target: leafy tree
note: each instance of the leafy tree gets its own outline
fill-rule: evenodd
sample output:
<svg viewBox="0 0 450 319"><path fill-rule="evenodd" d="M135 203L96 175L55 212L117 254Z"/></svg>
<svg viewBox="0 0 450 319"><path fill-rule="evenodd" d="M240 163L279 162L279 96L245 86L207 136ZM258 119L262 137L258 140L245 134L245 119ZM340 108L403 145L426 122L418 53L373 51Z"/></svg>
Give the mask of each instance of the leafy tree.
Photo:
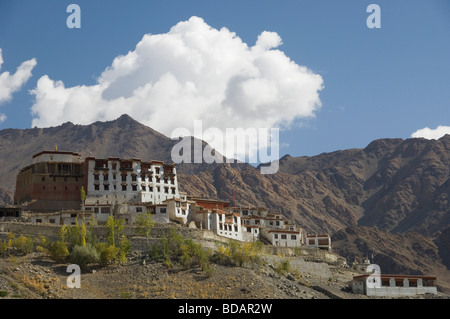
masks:
<svg viewBox="0 0 450 319"><path fill-rule="evenodd" d="M2 240L1 242L0 240L0 255L4 254L7 250L8 249L8 245L7 242Z"/></svg>
<svg viewBox="0 0 450 319"><path fill-rule="evenodd" d="M87 229L85 224L83 223L82 223L80 232L81 240L81 246L85 246L86 244L86 239Z"/></svg>
<svg viewBox="0 0 450 319"><path fill-rule="evenodd" d="M81 186L80 193L80 198L82 203L84 204L85 202L86 194L83 186Z"/></svg>
<svg viewBox="0 0 450 319"><path fill-rule="evenodd" d="M121 237L124 227L124 223L123 219L114 219L114 217L110 215L106 223L107 233L107 240L110 246L115 246L116 240Z"/></svg>
<svg viewBox="0 0 450 319"><path fill-rule="evenodd" d="M34 249L34 243L33 238L22 235L21 236L15 239L13 243L13 247L14 247L19 250L19 251L25 255L32 252Z"/></svg>
<svg viewBox="0 0 450 319"><path fill-rule="evenodd" d="M58 237L61 242L66 243L67 241L68 231L68 227L64 224L63 224L60 229Z"/></svg>
<svg viewBox="0 0 450 319"><path fill-rule="evenodd" d="M144 214L138 214L136 218L136 220L134 224L136 227L136 234L139 236L149 237L152 228L155 224L152 214L148 211Z"/></svg>
<svg viewBox="0 0 450 319"><path fill-rule="evenodd" d="M97 249L99 253L99 260L102 265L106 265L116 260L120 249L117 247L110 245L106 243L100 243L97 245Z"/></svg>
<svg viewBox="0 0 450 319"><path fill-rule="evenodd" d="M8 241L7 242L7 248L8 248L12 247L13 241L13 240L15 237L14 233L10 232L8 232L7 237Z"/></svg>
<svg viewBox="0 0 450 319"><path fill-rule="evenodd" d="M124 263L127 261L126 256L129 252L131 249L131 243L126 237L122 237L119 243L119 250L118 254L117 259L120 263Z"/></svg>
<svg viewBox="0 0 450 319"><path fill-rule="evenodd" d="M60 240L58 240L51 245L49 249L49 252L52 259L58 262L64 262L69 254L66 243Z"/></svg>

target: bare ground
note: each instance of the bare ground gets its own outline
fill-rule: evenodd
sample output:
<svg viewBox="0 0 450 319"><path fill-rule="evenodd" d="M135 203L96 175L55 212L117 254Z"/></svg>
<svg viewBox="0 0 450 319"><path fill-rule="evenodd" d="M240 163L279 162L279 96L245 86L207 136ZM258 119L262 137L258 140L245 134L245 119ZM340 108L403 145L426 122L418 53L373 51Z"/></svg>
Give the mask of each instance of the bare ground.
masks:
<svg viewBox="0 0 450 319"><path fill-rule="evenodd" d="M352 278L357 272L351 269L330 265L331 277L326 280L322 277L300 272L294 269L289 273L282 274L269 264L265 264L248 267L225 266L213 264L214 270L209 277L198 268L169 270L163 263L147 262L136 256L125 265L111 265L104 267L91 267L81 273L81 288L68 288L66 281L71 272L66 272L68 264L57 264L38 252L25 256L8 257L0 259L0 299L327 299L331 298L354 299L368 299L368 297L350 293L347 287ZM433 298L448 298L447 295L439 294Z"/></svg>

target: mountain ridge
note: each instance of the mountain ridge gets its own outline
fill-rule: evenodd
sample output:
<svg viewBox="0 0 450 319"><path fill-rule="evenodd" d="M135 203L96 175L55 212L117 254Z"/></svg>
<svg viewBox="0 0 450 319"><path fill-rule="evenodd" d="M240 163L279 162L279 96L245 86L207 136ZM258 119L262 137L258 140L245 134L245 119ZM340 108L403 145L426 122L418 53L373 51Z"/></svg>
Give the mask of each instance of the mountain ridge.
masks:
<svg viewBox="0 0 450 319"><path fill-rule="evenodd" d="M398 247L398 255L402 255L402 237L411 240L410 233L417 233L417 243L426 238L437 245L430 245L429 256L437 263L450 270L450 261L448 257L450 213L450 134L437 140L389 138L374 140L365 147L324 153L314 156L295 157L287 154L279 159L279 171L274 175L262 175L258 168L246 163L194 164L184 163L177 165L180 189L193 195L232 201L236 197L236 205L251 205L264 206L293 220L308 232L324 232L332 234L359 226L371 227L375 232L362 232L358 238L347 236L349 240L366 241L366 245L356 245L361 255L369 253L362 248L369 247L371 240L397 233L398 237L391 237ZM98 121L89 125L79 125L68 122L56 127L24 129L0 129L0 163L0 203L12 204L16 176L20 169L30 164L32 155L44 150L50 150L57 146L59 150L76 152L83 156L153 159L171 162L171 149L178 142L138 122L127 115L123 115L116 120L104 122ZM391 265L392 270L401 269L400 261L394 260ZM427 258L425 254L419 258Z"/></svg>

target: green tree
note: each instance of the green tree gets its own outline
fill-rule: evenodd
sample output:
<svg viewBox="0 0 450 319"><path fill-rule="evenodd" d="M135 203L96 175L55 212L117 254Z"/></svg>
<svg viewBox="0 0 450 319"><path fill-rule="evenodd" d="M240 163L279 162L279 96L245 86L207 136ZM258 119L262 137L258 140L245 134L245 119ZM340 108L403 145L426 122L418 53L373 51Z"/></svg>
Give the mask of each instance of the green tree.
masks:
<svg viewBox="0 0 450 319"><path fill-rule="evenodd" d="M86 239L87 229L85 223L82 223L80 232L81 240L81 246L85 246L86 244Z"/></svg>
<svg viewBox="0 0 450 319"><path fill-rule="evenodd" d="M63 241L59 240L58 240L51 245L49 249L50 257L57 262L64 262L69 254L69 250L68 252L67 246Z"/></svg>
<svg viewBox="0 0 450 319"><path fill-rule="evenodd" d="M21 236L15 239L13 243L13 247L14 247L20 251L21 253L25 255L32 252L34 249L34 243L33 238L22 235Z"/></svg>
<svg viewBox="0 0 450 319"><path fill-rule="evenodd" d="M124 227L124 223L123 219L116 219L112 216L110 214L107 221L105 226L107 229L107 240L110 246L115 246L116 240L121 237Z"/></svg>
<svg viewBox="0 0 450 319"><path fill-rule="evenodd" d="M13 240L15 237L14 233L10 232L8 232L7 237L8 241L7 242L7 248L8 248L12 247L13 241Z"/></svg>
<svg viewBox="0 0 450 319"><path fill-rule="evenodd" d="M155 224L152 214L148 211L144 214L138 214L136 218L136 220L134 224L136 227L136 234L139 236L149 237L152 228Z"/></svg>
<svg viewBox="0 0 450 319"><path fill-rule="evenodd" d="M86 196L86 194L83 186L81 186L80 193L80 198L83 205L84 205Z"/></svg>
<svg viewBox="0 0 450 319"><path fill-rule="evenodd" d="M116 260L120 249L117 247L110 245L106 243L100 243L97 245L97 249L99 253L99 260L102 265L106 265Z"/></svg>
<svg viewBox="0 0 450 319"><path fill-rule="evenodd" d="M58 237L61 242L65 243L67 242L68 228L65 224L63 224L60 229Z"/></svg>

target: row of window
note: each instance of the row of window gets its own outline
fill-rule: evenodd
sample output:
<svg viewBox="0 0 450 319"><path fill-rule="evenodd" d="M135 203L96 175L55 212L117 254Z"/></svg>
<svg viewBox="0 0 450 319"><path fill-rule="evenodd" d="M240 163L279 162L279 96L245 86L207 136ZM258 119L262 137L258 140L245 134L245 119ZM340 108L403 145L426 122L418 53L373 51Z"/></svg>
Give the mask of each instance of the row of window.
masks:
<svg viewBox="0 0 450 319"><path fill-rule="evenodd" d="M165 184L175 184L175 179L173 178L163 178ZM127 181L127 175L125 174L120 174L122 183ZM146 178L146 176L145 175L141 175L141 181L144 182L146 181L151 182L150 178ZM94 174L94 180L99 182L100 178L100 174ZM109 175L107 174L102 174L103 176L103 181L108 181L109 179ZM131 175L131 181L136 182L137 182L137 175ZM161 178L157 176L158 177L155 177L156 182L159 183L161 182ZM112 175L113 180L117 180L117 178L116 173Z"/></svg>
<svg viewBox="0 0 450 319"><path fill-rule="evenodd" d="M69 187L65 185L64 187L64 191L68 191L69 189ZM58 187L57 186L53 186L53 190L56 191ZM78 191L79 190L78 186L75 186L75 191ZM46 190L46 187L45 185L41 187L43 188L41 189ZM47 188L47 189L51 189L51 187Z"/></svg>
<svg viewBox="0 0 450 319"><path fill-rule="evenodd" d="M175 188L171 188L169 192L169 187L164 187L164 193L167 194L171 193L172 194L176 194L176 190ZM108 191L110 190L110 185L108 184L103 184L103 190ZM142 191L147 192L147 188L145 185L141 185L139 191ZM138 191L138 186L136 185L131 185L131 191ZM128 185L124 184L121 187L122 191L128 191ZM100 190L100 184L95 184L94 186L94 190ZM149 192L153 192L153 187L149 185L148 190ZM156 186L156 191L159 192L161 191L160 186ZM117 186L113 184L113 189L117 191Z"/></svg>
<svg viewBox="0 0 450 319"><path fill-rule="evenodd" d="M281 234L280 237L281 239L285 239L285 240L287 239L287 235L285 234ZM290 236L291 238L289 239L293 240L296 240L297 239L297 235L292 235ZM278 234L274 234L274 239L278 239L279 237L279 235Z"/></svg>
<svg viewBox="0 0 450 319"><path fill-rule="evenodd" d="M95 169L109 169L107 160L96 160L95 163ZM132 164L132 162L121 162L120 165L120 169L127 169L125 170L133 169ZM151 170L151 165L147 164L141 164L141 169L144 171L150 172ZM111 165L112 170L117 170L117 162L112 162ZM166 167L165 169L165 173L172 173L173 171L174 170L170 167ZM160 175L161 167L155 167L155 173Z"/></svg>
<svg viewBox="0 0 450 319"><path fill-rule="evenodd" d="M64 182L67 182L68 181L68 177L62 177L58 177L58 179L62 179L63 178ZM47 182L45 181L47 180L45 176L43 176L42 178L41 176L41 181L43 182ZM53 176L52 179L53 182L56 182L57 181L57 177L55 176ZM78 177L74 177L75 182L78 182ZM70 177L69 179L71 179Z"/></svg>

